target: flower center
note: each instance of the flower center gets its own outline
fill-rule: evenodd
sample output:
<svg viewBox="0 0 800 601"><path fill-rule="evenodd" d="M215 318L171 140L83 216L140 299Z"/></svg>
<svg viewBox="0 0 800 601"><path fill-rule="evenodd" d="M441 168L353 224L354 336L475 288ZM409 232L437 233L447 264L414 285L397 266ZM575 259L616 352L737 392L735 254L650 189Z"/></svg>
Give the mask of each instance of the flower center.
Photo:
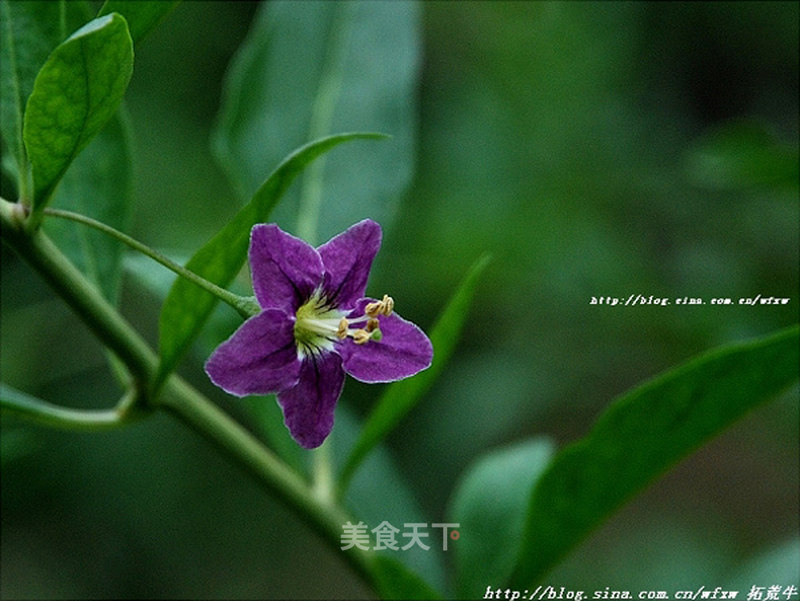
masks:
<svg viewBox="0 0 800 601"><path fill-rule="evenodd" d="M383 337L379 327L378 315L391 315L394 305L393 299L385 294L382 300L367 304L363 315L352 318L345 317L346 313L329 305L327 298L318 290L297 310L294 328L294 336L299 351L306 354L332 349L335 342L350 337L357 344L364 344L372 340L378 341Z"/></svg>

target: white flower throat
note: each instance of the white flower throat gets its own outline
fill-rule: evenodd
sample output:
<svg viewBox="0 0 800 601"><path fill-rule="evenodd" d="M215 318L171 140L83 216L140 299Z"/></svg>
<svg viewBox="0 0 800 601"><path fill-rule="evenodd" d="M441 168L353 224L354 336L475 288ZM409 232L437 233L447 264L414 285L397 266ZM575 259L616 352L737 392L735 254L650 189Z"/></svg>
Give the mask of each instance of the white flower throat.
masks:
<svg viewBox="0 0 800 601"><path fill-rule="evenodd" d="M317 289L306 302L297 309L294 327L294 336L299 354L304 355L333 350L334 343L349 337L357 344L365 344L371 340L380 341L383 336L379 328L378 315L388 316L393 312L394 300L386 294L382 300L367 304L363 315L352 318L345 317L348 313L331 306L321 290Z"/></svg>

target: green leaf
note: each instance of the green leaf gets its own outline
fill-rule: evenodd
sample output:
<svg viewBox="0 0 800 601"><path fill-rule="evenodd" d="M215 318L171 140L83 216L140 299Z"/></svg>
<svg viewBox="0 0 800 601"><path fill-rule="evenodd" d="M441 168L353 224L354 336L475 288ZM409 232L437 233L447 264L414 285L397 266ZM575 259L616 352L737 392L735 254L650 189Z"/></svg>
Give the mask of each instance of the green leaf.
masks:
<svg viewBox="0 0 800 601"><path fill-rule="evenodd" d="M441 595L401 562L389 556L381 555L376 558L378 580L378 593L382 599L392 599L409 600L416 599L427 600L442 599Z"/></svg>
<svg viewBox="0 0 800 601"><path fill-rule="evenodd" d="M525 525L526 510L532 488L546 467L554 452L554 445L548 440L539 439L527 441L494 451L483 456L466 472L454 494L450 514L454 523L459 523L460 538L454 546L456 553L456 578L460 598L477 598L489 583L505 582L512 572L518 551L517 543L521 540Z"/></svg>
<svg viewBox="0 0 800 601"><path fill-rule="evenodd" d="M614 511L670 467L759 404L774 396L798 379L799 328L795 326L771 336L747 343L716 349L663 374L616 400L598 420L588 435L559 452L533 491L528 510L527 523L517 567L511 581L512 587L525 588L537 580Z"/></svg>
<svg viewBox="0 0 800 601"><path fill-rule="evenodd" d="M41 212L72 161L110 119L119 106L132 73L133 59L132 43L124 18L116 13L95 19L77 31L53 51L37 75L32 93L28 100L24 118L23 136L33 171L34 191L34 212Z"/></svg>
<svg viewBox="0 0 800 601"><path fill-rule="evenodd" d="M754 585L760 586L777 584L785 586L793 584L796 586L800 585L800 538L796 536L780 544L762 551L741 564L736 569L725 581L726 588L747 591Z"/></svg>
<svg viewBox="0 0 800 601"><path fill-rule="evenodd" d="M352 475L372 448L385 437L418 402L440 374L454 350L467 315L480 276L489 261L489 257L485 255L474 263L445 308L429 334L434 350L434 355L431 367L412 378L391 384L386 390L367 419L359 437L353 447L340 477L340 489L346 490Z"/></svg>
<svg viewBox="0 0 800 601"><path fill-rule="evenodd" d="M386 227L413 173L416 120L417 79L419 58L419 5L409 2L275 2L264 3L255 17L250 33L231 66L225 85L219 123L214 138L214 152L242 198L248 198L259 184L263 173L283 157L286 150L335 131L369 130L390 133L391 141L380 148L351 146L310 168L300 189L292 193L276 212L275 221L312 243L327 239L368 215Z"/></svg>
<svg viewBox="0 0 800 601"><path fill-rule="evenodd" d="M133 42L138 43L168 15L178 5L180 0L138 0L134 2L127 0L107 0L100 9L97 16L107 15L115 12L120 14L126 19Z"/></svg>
<svg viewBox="0 0 800 601"><path fill-rule="evenodd" d="M307 164L333 147L346 141L360 139L382 139L382 134L364 132L340 134L317 140L298 149L286 158L267 178L250 201L208 242L195 253L185 267L191 271L219 286L226 287L240 270L245 261L249 244L250 231L253 225L267 220L273 208L295 178ZM157 386L169 375L197 335L216 304L217 298L183 278L177 278L163 305L159 321L161 361L157 381Z"/></svg>
<svg viewBox="0 0 800 601"><path fill-rule="evenodd" d="M132 198L132 163L129 126L124 111L120 111L75 160L66 173L54 197L53 206L89 216L122 231L127 229ZM106 298L114 303L117 299L121 277L121 261L125 248L119 241L103 233L71 221L54 218L45 218L44 228L59 247L98 287Z"/></svg>
<svg viewBox="0 0 800 601"><path fill-rule="evenodd" d="M8 0L0 0L0 131L3 143L4 166L8 168L10 175L18 179L18 193L23 197L27 197L27 160L23 140L23 118L25 104L33 88L36 75L52 49L67 36L62 17L65 7L64 2L12 2Z"/></svg>
<svg viewBox="0 0 800 601"><path fill-rule="evenodd" d="M371 454L357 475L344 500L344 505L356 520L362 520L370 531L386 521L402 531L406 531L405 523L436 523L441 521L424 513L408 482L404 478L386 448L380 446ZM438 592L428 597L432 590L441 590L445 587L444 557L452 547L446 553L442 549L441 528L429 527L428 551L416 545L404 551L376 550L370 551L388 561L383 565L380 591L383 597L398 598L418 597L427 598L439 598ZM362 425L344 403L340 403L336 411L336 425L332 434L332 445L336 468L340 467L345 458L347 442L354 440ZM401 545L407 542L399 532L396 539ZM393 559L397 560L398 565L391 565Z"/></svg>
<svg viewBox="0 0 800 601"><path fill-rule="evenodd" d="M20 199L29 202L31 193L30 172L23 140L23 120L26 103L33 89L35 78L52 50L67 37L68 33L76 29L91 19L91 12L87 3L82 1L18 1L0 0L0 137L2 141L3 169L17 184L17 192Z"/></svg>

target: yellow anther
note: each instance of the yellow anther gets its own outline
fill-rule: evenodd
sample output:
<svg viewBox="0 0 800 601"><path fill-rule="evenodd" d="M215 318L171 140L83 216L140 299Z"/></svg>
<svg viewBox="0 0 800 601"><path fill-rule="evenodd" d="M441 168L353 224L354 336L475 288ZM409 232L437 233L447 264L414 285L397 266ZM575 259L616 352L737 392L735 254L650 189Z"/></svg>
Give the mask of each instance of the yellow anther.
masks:
<svg viewBox="0 0 800 601"><path fill-rule="evenodd" d="M342 317L339 323L336 335L340 339L344 339L347 335L348 326L348 322L346 318Z"/></svg>
<svg viewBox="0 0 800 601"><path fill-rule="evenodd" d="M374 318L381 314L386 316L391 315L394 307L394 302L392 298L387 295L384 295L382 300L367 304L365 308L365 314L369 317Z"/></svg>
<svg viewBox="0 0 800 601"><path fill-rule="evenodd" d="M372 337L371 333L364 329L358 329L352 333L353 339L355 343L361 345L367 343Z"/></svg>
<svg viewBox="0 0 800 601"><path fill-rule="evenodd" d="M366 331L371 333L379 327L379 322L377 318L370 318L367 322L366 327Z"/></svg>

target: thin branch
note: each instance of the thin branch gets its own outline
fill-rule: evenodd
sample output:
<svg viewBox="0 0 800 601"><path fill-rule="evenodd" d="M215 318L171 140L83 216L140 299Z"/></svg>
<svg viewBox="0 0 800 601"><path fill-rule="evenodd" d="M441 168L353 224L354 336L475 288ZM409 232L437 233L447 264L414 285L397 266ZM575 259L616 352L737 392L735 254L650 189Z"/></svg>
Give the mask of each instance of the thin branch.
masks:
<svg viewBox="0 0 800 601"><path fill-rule="evenodd" d="M17 416L42 425L56 428L73 430L94 431L114 429L129 423L134 419L144 416L144 412L136 410L135 396L136 392L132 390L126 392L114 408L105 410L91 410L68 408L52 404L17 390L0 382L0 406L4 413Z"/></svg>
<svg viewBox="0 0 800 601"><path fill-rule="evenodd" d="M132 396L130 402L166 409L228 454L237 464L243 467L267 489L288 505L332 547L338 548L342 526L349 517L340 506L320 500L301 476L291 469L249 432L176 374L172 374L166 382L161 395L154 400L145 394ZM24 258L79 316L102 342L120 358L145 393L149 391L157 372L158 358L143 339L51 241L40 229L30 234L24 229L26 213L25 208L0 198L0 238ZM34 413L63 425L69 422L75 424L88 422L114 424L117 418L105 411L88 412L54 407L42 401L31 404L4 401L3 405L13 411ZM381 578L376 554L353 549L343 556L357 572L378 589Z"/></svg>
<svg viewBox="0 0 800 601"><path fill-rule="evenodd" d="M186 279L222 300L238 311L245 318L252 316L257 309L253 305L251 299L234 294L227 290L218 286L171 260L161 253L149 247L126 234L106 224L86 216L66 210L48 208L43 211L46 215L70 220L98 230L122 242L131 248L147 256L178 275Z"/></svg>

